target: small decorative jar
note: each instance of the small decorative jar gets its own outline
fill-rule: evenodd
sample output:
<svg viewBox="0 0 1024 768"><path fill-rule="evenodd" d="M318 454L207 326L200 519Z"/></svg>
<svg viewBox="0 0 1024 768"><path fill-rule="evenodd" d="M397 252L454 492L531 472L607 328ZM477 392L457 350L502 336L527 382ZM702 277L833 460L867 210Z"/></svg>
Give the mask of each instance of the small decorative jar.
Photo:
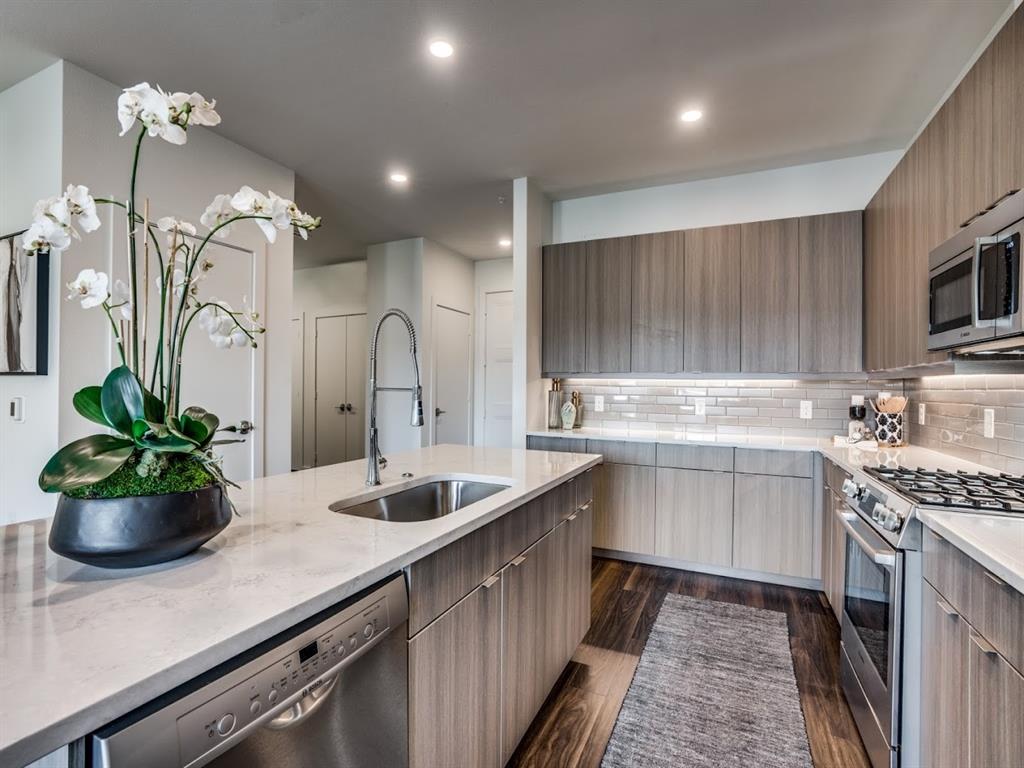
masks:
<svg viewBox="0 0 1024 768"><path fill-rule="evenodd" d="M879 444L883 444L892 447L905 446L903 413L889 413L877 412L876 417L876 438Z"/></svg>

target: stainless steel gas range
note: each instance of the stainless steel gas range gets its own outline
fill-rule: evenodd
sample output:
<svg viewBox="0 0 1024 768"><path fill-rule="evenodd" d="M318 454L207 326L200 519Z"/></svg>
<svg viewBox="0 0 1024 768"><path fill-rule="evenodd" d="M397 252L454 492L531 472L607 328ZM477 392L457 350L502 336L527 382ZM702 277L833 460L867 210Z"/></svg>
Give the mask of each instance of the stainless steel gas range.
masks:
<svg viewBox="0 0 1024 768"><path fill-rule="evenodd" d="M1024 515L1024 478L1006 475L958 473L896 467L864 467L843 483L846 506L837 513L846 534L844 594L841 627L841 667L843 688L874 768L895 768L918 765L920 752L921 560L921 525L915 513L919 509L939 509L973 514Z"/></svg>

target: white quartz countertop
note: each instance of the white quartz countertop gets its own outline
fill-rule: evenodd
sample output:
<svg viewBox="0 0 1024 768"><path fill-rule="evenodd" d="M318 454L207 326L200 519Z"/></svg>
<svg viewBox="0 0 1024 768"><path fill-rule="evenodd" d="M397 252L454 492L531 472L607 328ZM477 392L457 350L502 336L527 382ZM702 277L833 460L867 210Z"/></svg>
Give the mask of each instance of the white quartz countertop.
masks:
<svg viewBox="0 0 1024 768"><path fill-rule="evenodd" d="M22 765L80 737L450 543L600 461L596 455L461 446L438 446L390 456L380 489L365 488L365 462L360 461L260 479L231 494L241 514L229 527L195 554L171 563L132 570L105 570L76 563L49 552L46 542L49 521L41 520L2 527L2 584L0 595L0 765ZM507 484L511 487L446 517L418 523L392 523L334 513L327 506L337 500L373 497L432 476L483 479ZM413 480L400 480L403 472L413 472Z"/></svg>
<svg viewBox="0 0 1024 768"><path fill-rule="evenodd" d="M873 450L844 446L834 446L831 439L781 435L712 435L701 433L688 433L675 430L637 430L585 428L573 430L540 430L528 432L530 436L580 441L588 439L670 444L679 444L819 452L851 472L864 467L899 466L914 468L993 472L992 468L933 450L911 445L898 448L880 448ZM579 450L585 450L581 444Z"/></svg>
<svg viewBox="0 0 1024 768"><path fill-rule="evenodd" d="M937 533L1002 580L1024 594L1024 519L939 511L919 510L917 515L925 525Z"/></svg>

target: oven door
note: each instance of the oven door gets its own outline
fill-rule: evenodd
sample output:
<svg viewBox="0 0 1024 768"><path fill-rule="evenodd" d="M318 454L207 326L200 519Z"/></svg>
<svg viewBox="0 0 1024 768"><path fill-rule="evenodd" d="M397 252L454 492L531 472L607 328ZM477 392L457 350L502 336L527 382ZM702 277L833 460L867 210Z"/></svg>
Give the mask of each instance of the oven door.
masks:
<svg viewBox="0 0 1024 768"><path fill-rule="evenodd" d="M929 319L928 346L929 350L945 349L993 339L995 335L994 327L980 327L975 324L977 274L976 265L981 260L976 248L962 253L930 271L929 276Z"/></svg>
<svg viewBox="0 0 1024 768"><path fill-rule="evenodd" d="M844 660L855 679L848 681L844 674L844 690L874 765L891 765L899 742L899 719L902 612L903 555L889 544L858 514L847 508L839 512L839 521L845 530L846 556L841 634Z"/></svg>

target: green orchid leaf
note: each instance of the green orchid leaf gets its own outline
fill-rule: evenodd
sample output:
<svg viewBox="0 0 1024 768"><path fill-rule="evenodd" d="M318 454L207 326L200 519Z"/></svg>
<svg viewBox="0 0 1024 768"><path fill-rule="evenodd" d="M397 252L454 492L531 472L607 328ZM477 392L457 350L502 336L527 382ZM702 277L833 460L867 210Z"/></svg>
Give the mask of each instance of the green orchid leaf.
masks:
<svg viewBox="0 0 1024 768"><path fill-rule="evenodd" d="M105 427L112 427L104 415L101 403L101 386L88 386L77 392L73 397L73 406L80 415L93 422Z"/></svg>
<svg viewBox="0 0 1024 768"><path fill-rule="evenodd" d="M145 419L151 422L162 423L166 416L166 406L160 399L148 390L144 390L143 394L144 400L143 406Z"/></svg>
<svg viewBox="0 0 1024 768"><path fill-rule="evenodd" d="M165 437L170 434L170 430L166 424L151 421L143 419L137 419L133 422L132 429L132 438L137 441L148 435L152 435L158 438Z"/></svg>
<svg viewBox="0 0 1024 768"><path fill-rule="evenodd" d="M136 444L142 448L160 452L177 453L191 453L197 451L197 443L181 433L172 422L176 420L171 419L166 426L166 433L161 435L151 434L136 439Z"/></svg>
<svg viewBox="0 0 1024 768"><path fill-rule="evenodd" d="M111 426L126 436L133 434L132 429L134 421L145 417L144 397L142 388L134 374L125 365L112 370L104 382L101 391L101 404L104 415Z"/></svg>
<svg viewBox="0 0 1024 768"><path fill-rule="evenodd" d="M195 440L202 447L209 443L219 425L219 418L214 414L208 412L204 409L197 407L190 407L183 411L180 419L181 431L187 436Z"/></svg>
<svg viewBox="0 0 1024 768"><path fill-rule="evenodd" d="M61 449L47 462L39 477L39 487L45 492L51 493L70 490L99 482L109 476L127 461L134 451L134 444L129 440L105 434L91 436L74 441Z"/></svg>

